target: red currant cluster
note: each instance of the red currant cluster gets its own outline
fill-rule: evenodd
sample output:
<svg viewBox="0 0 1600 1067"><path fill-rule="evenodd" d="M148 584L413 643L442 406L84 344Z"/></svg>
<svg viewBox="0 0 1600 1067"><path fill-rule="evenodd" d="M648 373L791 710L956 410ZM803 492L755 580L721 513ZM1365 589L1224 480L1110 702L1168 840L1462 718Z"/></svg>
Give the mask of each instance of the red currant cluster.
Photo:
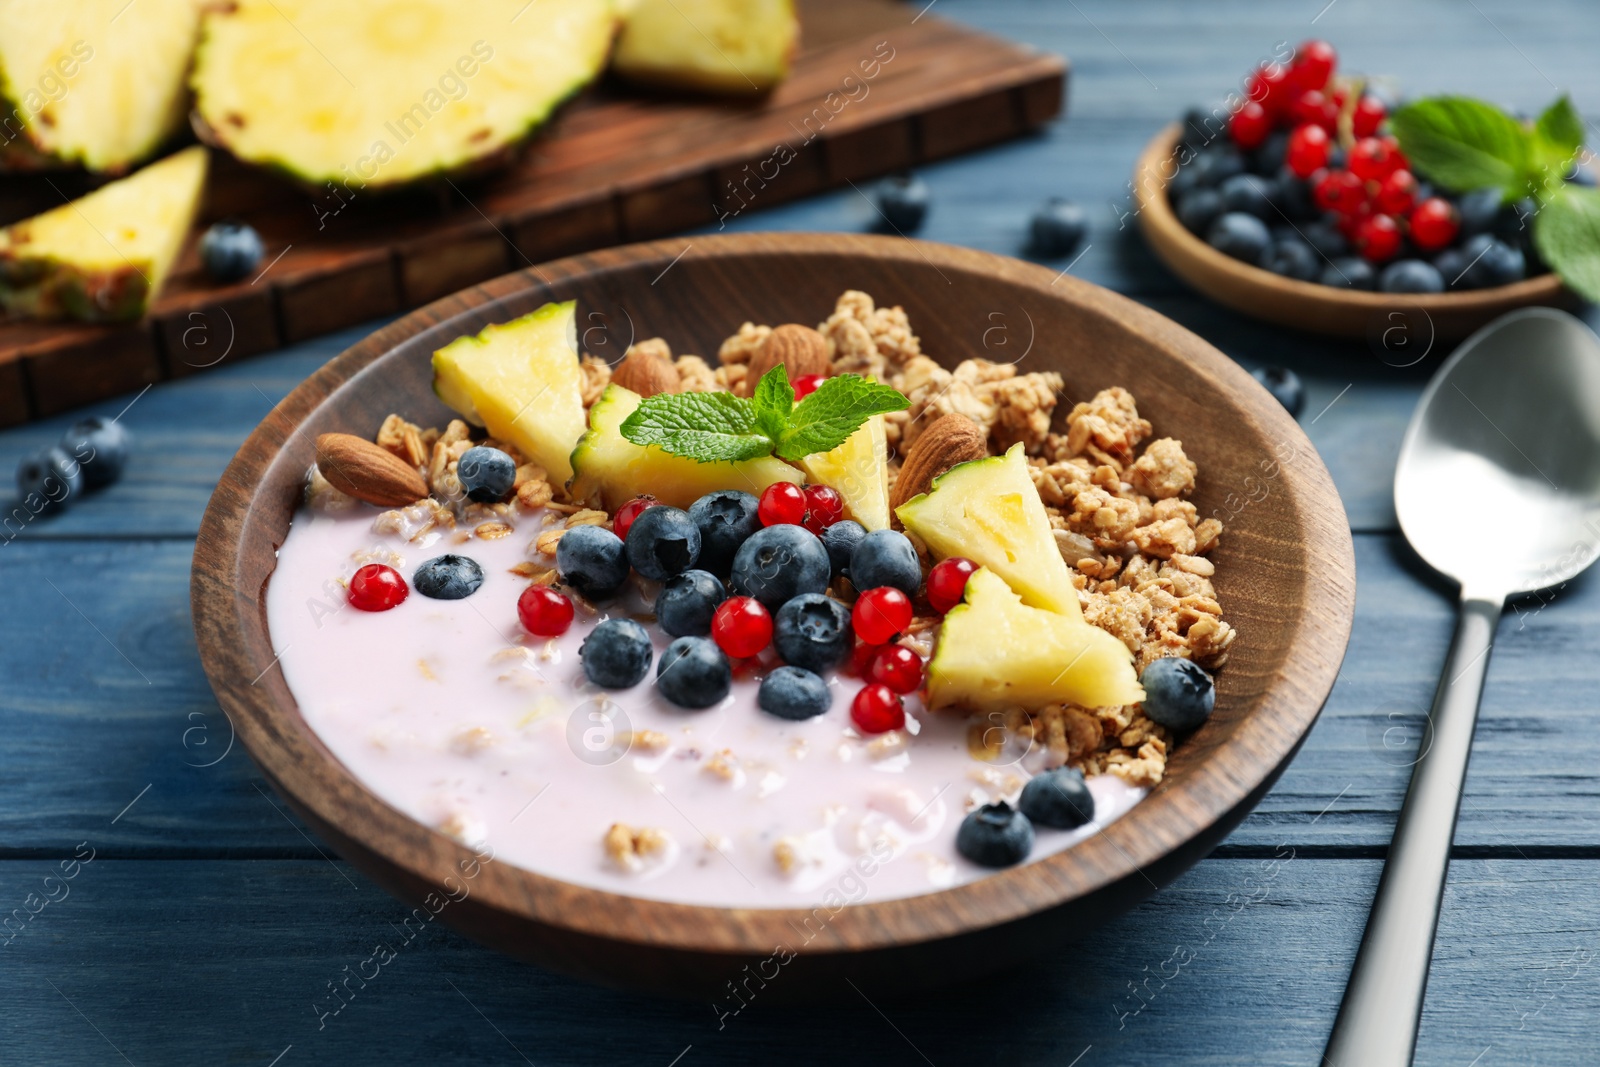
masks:
<svg viewBox="0 0 1600 1067"><path fill-rule="evenodd" d="M843 500L837 490L825 485L812 484L803 487L787 482L778 482L768 487L759 498L758 517L764 526L787 524L801 525L819 537L822 532L842 519L844 507Z"/></svg>

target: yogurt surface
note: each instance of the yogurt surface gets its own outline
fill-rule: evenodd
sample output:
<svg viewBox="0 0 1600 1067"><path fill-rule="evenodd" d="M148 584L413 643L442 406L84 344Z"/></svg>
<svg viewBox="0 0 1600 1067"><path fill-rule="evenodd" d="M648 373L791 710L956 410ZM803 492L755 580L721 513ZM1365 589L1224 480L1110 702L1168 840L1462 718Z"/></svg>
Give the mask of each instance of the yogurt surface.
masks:
<svg viewBox="0 0 1600 1067"><path fill-rule="evenodd" d="M721 704L701 711L680 709L658 696L651 676L633 689L608 692L586 681L578 649L593 626L612 614L648 619L649 589L640 588L589 615L581 604L571 629L555 640L532 637L519 624L515 604L529 580L511 569L531 561L550 566L531 546L546 517L537 511L508 518L516 529L491 541L472 536L467 527L411 541L373 529L379 509L359 505L339 514L298 511L267 589L267 617L277 661L311 729L367 788L404 814L471 844L489 844L497 860L568 882L644 898L710 906L813 907L831 889L853 902L911 896L978 879L991 872L964 859L955 848L956 827L972 806L1015 797L1031 773L1042 769L1043 752L1014 745L990 763L974 757L968 743L974 721L959 713L930 713L908 696L906 731L861 736L849 721L854 679L828 678L835 697L829 712L805 722L788 722L758 709L758 679L778 661L736 671L732 692ZM417 566L448 551L470 556L486 576L476 594L458 601L431 600L414 591L393 610L372 614L350 607L342 584L365 562L388 563L409 581ZM1030 863L1092 835L1131 808L1146 792L1105 773L1088 780L1096 803L1096 822L1070 832L1039 826ZM638 854L607 850L607 832L617 823L649 834L650 847ZM647 621L658 657L671 638Z"/></svg>

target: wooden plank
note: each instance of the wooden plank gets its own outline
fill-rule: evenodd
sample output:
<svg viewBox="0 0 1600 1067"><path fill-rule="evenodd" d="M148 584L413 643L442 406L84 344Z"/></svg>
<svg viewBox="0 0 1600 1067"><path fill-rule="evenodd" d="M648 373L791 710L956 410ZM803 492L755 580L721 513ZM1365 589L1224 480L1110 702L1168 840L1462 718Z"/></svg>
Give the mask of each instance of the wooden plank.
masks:
<svg viewBox="0 0 1600 1067"><path fill-rule="evenodd" d="M12 426L27 421L30 416L27 388L22 365L19 361L0 365L0 427Z"/></svg>

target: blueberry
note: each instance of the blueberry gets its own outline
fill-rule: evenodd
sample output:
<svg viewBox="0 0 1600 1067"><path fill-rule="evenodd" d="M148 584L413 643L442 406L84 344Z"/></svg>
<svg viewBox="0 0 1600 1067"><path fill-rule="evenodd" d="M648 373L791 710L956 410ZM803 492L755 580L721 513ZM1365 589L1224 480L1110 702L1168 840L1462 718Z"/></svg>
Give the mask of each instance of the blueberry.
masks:
<svg viewBox="0 0 1600 1067"><path fill-rule="evenodd" d="M1094 798L1080 771L1064 767L1035 776L1026 783L1019 797L1018 809L1034 823L1060 829L1073 829L1091 822L1095 812Z"/></svg>
<svg viewBox="0 0 1600 1067"><path fill-rule="evenodd" d="M716 705L727 696L731 687L731 666L725 654L710 638L702 636L679 636L663 652L657 666L657 687L663 697L679 707L698 709Z"/></svg>
<svg viewBox="0 0 1600 1067"><path fill-rule="evenodd" d="M795 721L810 719L828 711L832 703L832 692L824 679L818 673L798 667L785 665L775 669L763 679L758 689L757 702L761 709L780 718Z"/></svg>
<svg viewBox="0 0 1600 1067"><path fill-rule="evenodd" d="M1225 119L1210 109L1197 106L1187 109L1182 120L1181 143L1187 144L1196 151L1202 149L1222 135L1226 127Z"/></svg>
<svg viewBox="0 0 1600 1067"><path fill-rule="evenodd" d="M1249 158L1255 172L1264 175L1275 175L1284 167L1286 158L1289 136L1289 130L1281 130L1272 132L1263 144Z"/></svg>
<svg viewBox="0 0 1600 1067"><path fill-rule="evenodd" d="M478 590L485 577L479 564L467 557L454 554L446 554L427 561L417 568L413 575L412 583L417 592L429 598L440 600L459 600L470 596Z"/></svg>
<svg viewBox="0 0 1600 1067"><path fill-rule="evenodd" d="M630 619L614 618L599 623L585 639L580 647L580 656L585 674L590 681L604 688L621 689L634 687L647 676L654 651L648 635L642 624Z"/></svg>
<svg viewBox="0 0 1600 1067"><path fill-rule="evenodd" d="M1532 220L1538 211L1538 204L1531 198L1524 198L1508 204L1503 205L1497 213L1491 232L1503 242L1514 247L1523 247L1531 237Z"/></svg>
<svg viewBox="0 0 1600 1067"><path fill-rule="evenodd" d="M792 598L779 609L774 620L773 645L786 663L819 673L838 666L850 655L854 645L854 634L851 624L851 611L844 604L818 593L805 593Z"/></svg>
<svg viewBox="0 0 1600 1067"><path fill-rule="evenodd" d="M1146 694L1143 706L1146 716L1156 723L1179 733L1189 732L1204 723L1213 710L1215 695L1213 680L1205 671L1188 659L1176 657L1166 657L1155 661L1145 668L1140 678Z"/></svg>
<svg viewBox="0 0 1600 1067"><path fill-rule="evenodd" d="M758 499L749 493L736 490L720 490L702 496L691 505L687 513L701 534L701 551L697 566L720 576L727 575L739 546L761 527L758 511Z"/></svg>
<svg viewBox="0 0 1600 1067"><path fill-rule="evenodd" d="M1273 366L1254 369L1251 375L1277 399L1293 418L1297 418L1304 406L1304 389L1301 381L1296 373L1284 367Z"/></svg>
<svg viewBox="0 0 1600 1067"><path fill-rule="evenodd" d="M704 570L692 569L667 579L656 599L654 609L659 624L666 633L675 636L703 636L709 634L713 616L717 607L727 596L724 585L712 574Z"/></svg>
<svg viewBox="0 0 1600 1067"><path fill-rule="evenodd" d="M468 449L458 460L457 474L462 486L470 500L482 503L493 503L501 501L512 491L516 476L516 464L510 455L498 449L480 445Z"/></svg>
<svg viewBox="0 0 1600 1067"><path fill-rule="evenodd" d="M1447 248L1437 254L1432 261L1438 271L1447 288L1465 288L1463 275L1468 265L1468 261L1460 248Z"/></svg>
<svg viewBox="0 0 1600 1067"><path fill-rule="evenodd" d="M1198 187L1184 194L1177 203L1176 210L1180 222L1192 232L1203 235L1224 210L1222 194L1213 188Z"/></svg>
<svg viewBox="0 0 1600 1067"><path fill-rule="evenodd" d="M956 838L956 849L969 860L979 865L994 868L1011 866L1025 859L1033 847L1034 830L1028 817L1003 802L983 806L967 814L959 827Z"/></svg>
<svg viewBox="0 0 1600 1067"><path fill-rule="evenodd" d="M1245 162L1243 157L1233 145L1223 142L1219 142L1206 148L1193 165L1197 168L1197 179L1202 186L1216 187L1231 176L1243 173L1245 169Z"/></svg>
<svg viewBox="0 0 1600 1067"><path fill-rule="evenodd" d="M629 528L626 543L627 557L634 570L647 579L661 581L694 567L700 555L702 541L699 529L684 510L658 504L641 512Z"/></svg>
<svg viewBox="0 0 1600 1067"><path fill-rule="evenodd" d="M1503 198L1499 188L1490 187L1463 194L1456 203L1459 215L1459 234L1462 239L1490 232L1493 228L1498 217Z"/></svg>
<svg viewBox="0 0 1600 1067"><path fill-rule="evenodd" d="M848 573L851 558L855 549L866 535L866 529L853 520L842 520L827 527L821 536L822 542L829 555L832 576L836 578Z"/></svg>
<svg viewBox="0 0 1600 1067"><path fill-rule="evenodd" d="M1319 279L1321 284L1335 287L1362 290L1375 290L1377 280L1374 268L1363 258L1356 256L1339 256L1334 258L1324 266Z"/></svg>
<svg viewBox="0 0 1600 1067"><path fill-rule="evenodd" d="M886 178L879 186L877 192L877 207L889 229L900 234L909 234L920 228L929 209L930 193L927 185L918 177L907 174Z"/></svg>
<svg viewBox="0 0 1600 1067"><path fill-rule="evenodd" d="M1206 239L1211 246L1228 255L1254 265L1260 265L1266 255L1270 245L1270 233L1267 226L1260 218L1241 212L1227 212L1219 217L1208 230Z"/></svg>
<svg viewBox="0 0 1600 1067"><path fill-rule="evenodd" d="M1033 216L1030 222L1031 248L1038 255L1049 258L1060 257L1071 254L1081 242L1087 230L1087 219L1084 211L1078 204L1059 198L1051 198Z"/></svg>
<svg viewBox="0 0 1600 1067"><path fill-rule="evenodd" d="M1384 268L1379 279L1379 291L1393 293L1439 293L1444 291L1445 283L1439 270L1432 264L1419 259L1402 259L1394 262Z"/></svg>
<svg viewBox="0 0 1600 1067"><path fill-rule="evenodd" d="M264 245L259 233L252 227L239 222L226 221L213 224L203 234L200 245L200 253L204 269L215 281L228 282L242 278L256 269L264 255Z"/></svg>
<svg viewBox="0 0 1600 1067"><path fill-rule="evenodd" d="M614 594L628 577L629 565L625 545L612 532L601 527L585 525L568 529L558 542L556 555L557 571L563 581L588 599L604 599Z"/></svg>
<svg viewBox="0 0 1600 1067"><path fill-rule="evenodd" d="M1193 157L1184 158L1183 150L1179 149L1178 168L1166 185L1166 191L1170 200L1175 203L1189 192L1199 187L1199 172L1193 164Z"/></svg>
<svg viewBox="0 0 1600 1067"><path fill-rule="evenodd" d="M1245 173L1230 177L1222 182L1219 188L1226 212L1243 212L1268 222L1275 222L1281 217L1278 210L1281 192L1276 181L1258 175Z"/></svg>
<svg viewBox="0 0 1600 1067"><path fill-rule="evenodd" d="M1308 223L1299 229L1303 238L1319 255L1328 259L1346 255L1350 250L1349 242L1334 224L1321 220Z"/></svg>
<svg viewBox="0 0 1600 1067"><path fill-rule="evenodd" d="M52 513L63 509L83 493L84 477L81 465L77 459L58 446L52 446L22 460L16 471L18 494L24 507L37 514Z"/></svg>
<svg viewBox="0 0 1600 1067"><path fill-rule="evenodd" d="M1311 246L1296 236L1273 242L1263 266L1274 273L1297 280L1309 282L1315 281L1321 275L1321 260Z"/></svg>
<svg viewBox="0 0 1600 1067"><path fill-rule="evenodd" d="M1276 172L1276 180L1280 193L1280 202L1284 212L1293 219L1304 219L1314 217L1316 211L1309 183L1284 166Z"/></svg>
<svg viewBox="0 0 1600 1067"><path fill-rule="evenodd" d="M849 572L852 584L860 591L885 586L897 587L909 597L915 597L922 580L921 567L915 549L905 535L893 530L878 530L866 534L852 554Z"/></svg>
<svg viewBox="0 0 1600 1067"><path fill-rule="evenodd" d="M1468 262L1461 284L1464 288L1485 288L1510 284L1523 279L1526 274L1526 262L1523 252L1485 233L1470 238L1462 247L1462 253Z"/></svg>
<svg viewBox="0 0 1600 1067"><path fill-rule="evenodd" d="M76 459L82 470L84 484L87 489L98 489L113 483L121 476L129 455L130 436L120 422L94 417L77 422L66 431L60 443L60 448Z"/></svg>
<svg viewBox="0 0 1600 1067"><path fill-rule="evenodd" d="M803 527L791 524L780 524L761 529L745 541L736 554L731 570L730 587L734 593L754 597L772 612L792 598L803 593L821 593L826 590L831 572L829 556L821 541Z"/></svg>

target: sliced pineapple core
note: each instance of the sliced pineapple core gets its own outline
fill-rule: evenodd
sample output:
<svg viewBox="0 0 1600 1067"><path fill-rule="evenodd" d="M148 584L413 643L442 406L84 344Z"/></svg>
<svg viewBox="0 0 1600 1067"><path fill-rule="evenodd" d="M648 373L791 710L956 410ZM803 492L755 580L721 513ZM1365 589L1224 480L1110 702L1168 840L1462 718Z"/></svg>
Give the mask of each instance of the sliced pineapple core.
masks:
<svg viewBox="0 0 1600 1067"><path fill-rule="evenodd" d="M334 181L351 190L394 185L436 173L457 170L497 154L538 127L560 103L593 78L603 66L617 22L613 0L391 0L369 3L330 3L323 0L234 0L206 12L193 80L197 113L213 138L244 160L279 167L308 182Z"/></svg>
<svg viewBox="0 0 1600 1067"><path fill-rule="evenodd" d="M434 353L435 393L470 421L486 426L494 437L513 443L526 459L545 468L554 484L561 484L571 477L570 455L585 426L575 328L575 301L545 306L514 321L488 326L477 335L460 338Z"/></svg>
<svg viewBox="0 0 1600 1067"><path fill-rule="evenodd" d="M1062 702L1088 708L1119 706L1143 701L1144 694L1135 673L1132 653L1117 637L1080 619L1027 606L999 576L982 567L968 579L963 601L944 617L928 672L928 705L933 708L955 705L982 712L1018 706L1033 709Z"/></svg>
<svg viewBox="0 0 1600 1067"><path fill-rule="evenodd" d="M1047 514L1030 475L1021 443L1005 454L956 465L934 480L930 491L905 502L895 512L907 530L920 537L937 557L963 556L991 569L1015 589L1026 603L1076 619L1082 617L1075 585L1058 547Z"/></svg>
<svg viewBox="0 0 1600 1067"><path fill-rule="evenodd" d="M0 307L16 315L38 318L73 318L89 321L114 321L140 318L160 288L180 250L199 203L207 168L206 149L197 145L103 187L78 200L0 230Z"/></svg>
<svg viewBox="0 0 1600 1067"><path fill-rule="evenodd" d="M79 163L91 170L120 173L156 150L181 124L188 104L185 82L199 22L198 0L140 0L132 12L128 0L0 0L0 92L6 98L0 140L10 143L22 132L35 154L34 164ZM24 152L10 153L0 144L0 157L23 158Z"/></svg>
<svg viewBox="0 0 1600 1067"><path fill-rule="evenodd" d="M786 77L800 31L791 0L636 0L629 6L612 63L617 73L641 83L729 94L757 94L771 89Z"/></svg>
<svg viewBox="0 0 1600 1067"><path fill-rule="evenodd" d="M805 457L800 463L811 482L827 485L839 492L844 502L846 517L853 519L870 531L889 528L890 519L887 474L887 445L883 416L879 415L871 418L834 450Z"/></svg>

